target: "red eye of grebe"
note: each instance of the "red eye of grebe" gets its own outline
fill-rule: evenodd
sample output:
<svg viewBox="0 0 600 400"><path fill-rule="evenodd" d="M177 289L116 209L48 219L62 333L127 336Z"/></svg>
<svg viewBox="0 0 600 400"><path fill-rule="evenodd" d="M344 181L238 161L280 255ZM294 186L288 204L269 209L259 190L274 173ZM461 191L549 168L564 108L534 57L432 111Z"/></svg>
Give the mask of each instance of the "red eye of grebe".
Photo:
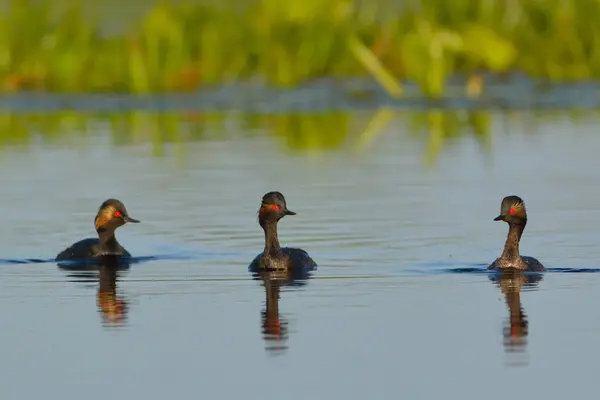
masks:
<svg viewBox="0 0 600 400"><path fill-rule="evenodd" d="M509 210L509 214L514 214L515 212L514 208L512 208Z"/></svg>
<svg viewBox="0 0 600 400"><path fill-rule="evenodd" d="M272 209L276 211L279 210L279 206L277 205L273 205Z"/></svg>
<svg viewBox="0 0 600 400"><path fill-rule="evenodd" d="M121 217L121 213L118 211L117 211L114 213L114 217Z"/></svg>

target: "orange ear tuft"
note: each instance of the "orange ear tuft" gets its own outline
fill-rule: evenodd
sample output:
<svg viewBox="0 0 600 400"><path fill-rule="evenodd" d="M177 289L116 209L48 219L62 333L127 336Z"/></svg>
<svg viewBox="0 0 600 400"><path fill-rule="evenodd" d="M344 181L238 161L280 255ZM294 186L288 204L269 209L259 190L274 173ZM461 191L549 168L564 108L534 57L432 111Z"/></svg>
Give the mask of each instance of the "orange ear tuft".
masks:
<svg viewBox="0 0 600 400"><path fill-rule="evenodd" d="M95 226L96 230L100 229L102 227L112 219L113 211L114 210L110 207L101 210L100 211L96 217L95 222Z"/></svg>

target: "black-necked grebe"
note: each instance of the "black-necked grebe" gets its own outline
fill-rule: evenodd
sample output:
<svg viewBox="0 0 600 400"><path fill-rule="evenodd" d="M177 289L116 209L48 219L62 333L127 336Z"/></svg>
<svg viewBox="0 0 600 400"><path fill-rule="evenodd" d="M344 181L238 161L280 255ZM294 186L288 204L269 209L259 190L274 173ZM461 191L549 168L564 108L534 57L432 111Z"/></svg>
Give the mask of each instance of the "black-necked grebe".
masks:
<svg viewBox="0 0 600 400"><path fill-rule="evenodd" d="M278 238L277 229L277 222L286 215L296 215L296 213L287 209L285 198L280 192L269 192L263 196L261 206L258 213L259 224L263 228L265 236L265 245L264 252L258 255L251 263L250 269L267 270L312 270L316 268L316 264L311 258L305 250L294 248L281 248Z"/></svg>
<svg viewBox="0 0 600 400"><path fill-rule="evenodd" d="M129 217L128 213L123 203L115 199L107 199L100 207L95 219L95 227L98 234L98 238L90 238L79 241L58 254L55 261L78 260L91 259L106 256L117 256L125 258L131 257L130 253L119 244L115 237L115 230L127 222L138 223L141 221Z"/></svg>
<svg viewBox="0 0 600 400"><path fill-rule="evenodd" d="M525 205L522 199L517 196L512 195L504 198L501 204L501 210L500 215L493 219L496 221L504 221L508 223L509 229L504 249L502 255L491 264L487 269L493 269L506 270L510 269L526 271L545 271L544 267L536 258L525 256L520 256L519 251L519 244L521 236L527 223L527 215Z"/></svg>

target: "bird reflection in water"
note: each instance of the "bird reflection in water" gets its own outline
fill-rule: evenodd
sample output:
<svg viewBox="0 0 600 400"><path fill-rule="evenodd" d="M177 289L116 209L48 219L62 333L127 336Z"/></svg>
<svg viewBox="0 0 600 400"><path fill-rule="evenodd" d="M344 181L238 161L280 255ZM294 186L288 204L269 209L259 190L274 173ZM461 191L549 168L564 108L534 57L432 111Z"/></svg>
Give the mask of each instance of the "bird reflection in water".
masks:
<svg viewBox="0 0 600 400"><path fill-rule="evenodd" d="M97 295L97 305L100 312L105 326L121 326L125 325L127 321L128 303L124 296L117 292L117 277L119 269L115 265L105 264L99 265L99 287Z"/></svg>
<svg viewBox="0 0 600 400"><path fill-rule="evenodd" d="M292 270L264 271L253 271L253 279L262 281L266 296L265 307L261 312L261 329L265 345L265 349L273 354L282 354L286 352L288 348L287 341L289 337L288 320L279 311L279 306L280 292L282 287L300 287L305 285L310 276L307 272L291 271Z"/></svg>
<svg viewBox="0 0 600 400"><path fill-rule="evenodd" d="M509 313L509 317L503 328L503 343L505 351L508 355L513 356L509 362L512 365L527 365L527 359L518 357L521 355L526 355L529 323L527 316L522 306L520 295L522 290L530 290L535 289L543 278L543 274L525 274L519 271L514 271L510 270L490 275L490 280L496 284L505 298Z"/></svg>
<svg viewBox="0 0 600 400"><path fill-rule="evenodd" d="M117 280L119 273L129 269L129 263L125 260L112 256L105 256L84 265L58 265L63 269L69 271L68 278L74 278L78 281L83 282L87 282L98 279L98 289L96 299L98 310L102 318L103 325L107 327L123 327L126 323L129 309L127 300L117 289Z"/></svg>

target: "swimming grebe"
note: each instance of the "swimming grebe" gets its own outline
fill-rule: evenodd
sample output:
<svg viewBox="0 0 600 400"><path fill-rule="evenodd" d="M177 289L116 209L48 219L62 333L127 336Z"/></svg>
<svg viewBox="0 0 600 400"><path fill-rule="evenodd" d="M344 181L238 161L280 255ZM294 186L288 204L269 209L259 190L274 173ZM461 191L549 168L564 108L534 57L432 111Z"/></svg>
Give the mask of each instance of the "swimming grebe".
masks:
<svg viewBox="0 0 600 400"><path fill-rule="evenodd" d="M138 223L141 221L129 217L128 213L123 203L115 199L107 199L100 207L95 219L95 227L98 234L98 238L89 238L77 242L57 255L55 261L78 260L91 259L106 256L117 256L125 258L131 257L130 253L119 244L115 237L115 230L127 222Z"/></svg>
<svg viewBox="0 0 600 400"><path fill-rule="evenodd" d="M522 199L517 196L512 195L504 198L501 204L501 210L500 215L493 219L496 221L503 221L507 222L509 226L509 230L502 255L491 264L487 269L492 269L505 270L510 269L526 271L545 271L544 267L536 258L525 256L520 256L519 251L519 244L521 236L527 223L527 215L525 205Z"/></svg>
<svg viewBox="0 0 600 400"><path fill-rule="evenodd" d="M296 213L287 209L286 201L283 195L279 192L274 191L268 193L263 196L261 206L258 213L258 220L261 227L263 228L265 236L265 245L264 252L260 254L254 259L250 265L250 270L277 270L294 269L307 271L316 269L317 265L311 258L305 250L294 248L281 248L278 238L277 229L277 222L286 215L296 215Z"/></svg>

